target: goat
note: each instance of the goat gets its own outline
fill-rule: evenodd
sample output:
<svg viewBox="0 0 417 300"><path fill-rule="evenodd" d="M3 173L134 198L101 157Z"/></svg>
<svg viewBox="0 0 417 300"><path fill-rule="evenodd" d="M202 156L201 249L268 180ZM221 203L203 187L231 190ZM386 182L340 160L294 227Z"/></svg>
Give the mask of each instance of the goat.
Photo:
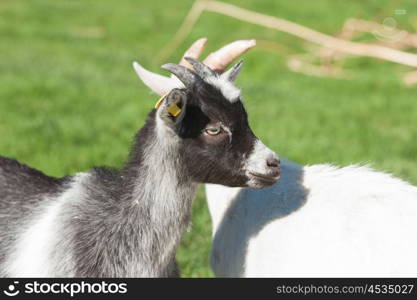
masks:
<svg viewBox="0 0 417 300"><path fill-rule="evenodd" d="M284 159L281 163L281 179L271 187L261 190L225 187L214 184L206 184L206 194L213 225L213 242L211 258L212 268L217 276L226 277L290 277L413 276L417 275L417 187L384 173L362 166L351 166L340 168L329 165L302 166ZM217 52L217 61L228 63L235 53L222 51L221 55ZM137 70L142 80L149 77L141 70ZM157 85L147 84L153 90L157 92ZM202 53L194 49L194 53Z"/></svg>
<svg viewBox="0 0 417 300"><path fill-rule="evenodd" d="M241 188L224 188L218 185L206 185L207 200L213 223L213 242L211 262L215 275L223 277L415 277L417 273L417 188L399 179L363 166L351 166L340 168L329 165L302 166L286 160L281 160L281 179L271 187L260 191Z"/></svg>
<svg viewBox="0 0 417 300"><path fill-rule="evenodd" d="M159 101L136 136L128 161L120 171L103 167L95 168L88 172L62 178L53 178L11 159L0 157L0 276L7 277L168 277L180 275L175 260L175 252L182 234L189 224L193 197L198 183L224 184L233 187L243 187L262 188L273 184L279 177L279 158L255 137L248 124L247 115L240 98L240 91L232 84L243 63L237 64L221 76L197 60L186 58L196 72L175 64L166 64L161 67L173 73L182 85L172 90Z"/></svg>

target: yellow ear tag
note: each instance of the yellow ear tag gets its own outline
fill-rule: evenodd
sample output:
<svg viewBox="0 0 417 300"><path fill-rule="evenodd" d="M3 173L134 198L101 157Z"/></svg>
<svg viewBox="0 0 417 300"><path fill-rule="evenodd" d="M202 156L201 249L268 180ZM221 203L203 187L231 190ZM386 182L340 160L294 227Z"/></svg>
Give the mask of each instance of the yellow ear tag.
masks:
<svg viewBox="0 0 417 300"><path fill-rule="evenodd" d="M168 107L168 111L171 115L175 117L179 115L181 112L181 110L177 105L178 102L174 102ZM161 106L162 102L167 98L165 97L169 94L165 94L159 99L155 105L156 110L157 109Z"/></svg>
<svg viewBox="0 0 417 300"><path fill-rule="evenodd" d="M177 106L177 102L172 103L168 108L168 111L171 115L175 117L179 115L181 113L181 109Z"/></svg>

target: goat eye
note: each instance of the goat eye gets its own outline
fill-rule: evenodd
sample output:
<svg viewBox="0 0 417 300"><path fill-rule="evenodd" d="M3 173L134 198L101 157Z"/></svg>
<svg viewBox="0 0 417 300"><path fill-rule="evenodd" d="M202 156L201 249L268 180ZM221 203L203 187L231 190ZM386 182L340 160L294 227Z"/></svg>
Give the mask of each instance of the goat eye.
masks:
<svg viewBox="0 0 417 300"><path fill-rule="evenodd" d="M208 127L210 128L206 128L205 131L208 134L213 136L217 135L221 132L221 128L219 127Z"/></svg>

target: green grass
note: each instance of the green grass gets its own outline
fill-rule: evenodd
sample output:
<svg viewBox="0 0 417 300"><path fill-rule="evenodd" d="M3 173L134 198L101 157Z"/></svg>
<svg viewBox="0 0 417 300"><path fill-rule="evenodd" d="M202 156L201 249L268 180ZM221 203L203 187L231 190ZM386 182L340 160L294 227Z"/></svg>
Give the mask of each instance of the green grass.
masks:
<svg viewBox="0 0 417 300"><path fill-rule="evenodd" d="M148 68L160 72L155 60L156 53L170 40L193 1L148 1L126 0L113 1L73 0L69 1L55 0L33 1L3 0L0 5L0 155L16 158L50 175L61 176L87 170L95 165L120 166L126 157L135 131L142 126L145 117L158 97L152 94L138 81L131 66L132 60L138 60ZM264 142L281 155L303 164L330 162L335 164L370 163L377 169L390 172L413 183L417 184L417 88L404 88L398 79L410 68L366 58L350 58L344 65L353 74L349 80L311 77L290 72L285 65L285 58L258 48L245 55L245 66L238 83L242 88L252 128ZM330 34L336 34L346 18L353 17L379 21L392 14L395 8L407 9L407 15L397 17L399 24L406 29L416 28L416 20L414 0L395 2L394 7L389 0L381 1L310 0L286 1L235 0L231 2L246 8L292 20ZM183 51L194 39L204 36L209 38L209 51L235 39L250 38L274 40L288 46L293 51L302 51L305 44L288 35L211 13L204 13L185 43L175 50L170 60L176 62ZM185 236L178 255L183 275L187 277L213 276L209 264L211 226L202 188L194 204L193 225Z"/></svg>

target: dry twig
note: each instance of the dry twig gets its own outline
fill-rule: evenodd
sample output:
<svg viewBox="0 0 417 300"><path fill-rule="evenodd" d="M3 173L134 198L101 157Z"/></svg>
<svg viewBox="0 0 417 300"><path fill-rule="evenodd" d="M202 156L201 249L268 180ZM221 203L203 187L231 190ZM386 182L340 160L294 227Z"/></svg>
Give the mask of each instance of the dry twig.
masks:
<svg viewBox="0 0 417 300"><path fill-rule="evenodd" d="M259 13L238 7L234 5L217 1L197 0L194 4L170 43L163 48L159 55L159 60L165 60L183 41L190 32L204 10L221 14L250 23L287 33L319 46L319 50L311 54L312 56L319 55L323 66L315 66L311 64L312 57L307 56L293 56L289 58L288 65L293 71L314 75L323 76L334 76L339 77L343 75L343 71L332 65L334 61L340 60L348 56L358 56L369 57L392 62L412 67L417 67L417 55L389 47L383 44L354 42L349 39L359 32L373 32L384 29L383 25L364 20L350 19L346 22L339 37L334 37L293 22L280 18ZM417 47L417 35L402 30L392 31L392 34L402 35L400 43L401 47ZM267 47L271 46L261 42L261 46ZM306 64L305 69L301 64Z"/></svg>

